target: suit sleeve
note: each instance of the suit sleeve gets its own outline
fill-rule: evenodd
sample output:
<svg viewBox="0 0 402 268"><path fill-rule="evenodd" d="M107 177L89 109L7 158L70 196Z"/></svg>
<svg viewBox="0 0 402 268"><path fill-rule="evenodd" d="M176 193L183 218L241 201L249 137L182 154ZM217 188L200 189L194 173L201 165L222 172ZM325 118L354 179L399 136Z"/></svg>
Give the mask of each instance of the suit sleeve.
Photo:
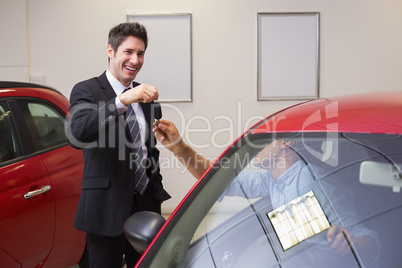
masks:
<svg viewBox="0 0 402 268"><path fill-rule="evenodd" d="M100 87L96 88L95 82L84 81L74 86L70 98L71 105L69 110L70 116L67 127L67 136L70 146L80 149L97 146L97 142L99 135L106 131L106 127L115 117L119 115L116 109L115 98L108 100L101 100L98 95L99 95Z"/></svg>

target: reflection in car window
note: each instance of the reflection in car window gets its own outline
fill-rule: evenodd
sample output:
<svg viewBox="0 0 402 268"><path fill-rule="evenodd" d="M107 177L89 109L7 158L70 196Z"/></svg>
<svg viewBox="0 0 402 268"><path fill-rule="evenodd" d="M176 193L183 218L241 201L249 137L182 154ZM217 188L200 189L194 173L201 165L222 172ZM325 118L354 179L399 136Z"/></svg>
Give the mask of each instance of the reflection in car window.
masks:
<svg viewBox="0 0 402 268"><path fill-rule="evenodd" d="M32 137L35 150L39 150L46 149L50 147L59 145L65 143L66 141L64 126L65 117L59 112L51 106L44 103L35 103L27 103L27 112L24 113L27 121L32 123L33 127L29 129Z"/></svg>
<svg viewBox="0 0 402 268"><path fill-rule="evenodd" d="M212 262L217 267L269 267L277 265L283 267L376 267L385 263L387 267L395 267L402 262L402 258L397 251L402 234L398 225L402 220L402 196L397 187L384 183L385 177L374 178L374 183L367 184L365 179L360 177L362 164L368 161L382 164L377 167L388 165L398 179L402 179L401 171L396 166L402 166L402 139L399 135L373 134L344 134L328 136L324 133L304 133L292 138L270 140L267 134L264 148L249 158L248 165L234 166L238 174L225 189L198 227L187 253L187 267L203 267L202 262ZM315 205L305 211L301 210L305 204L306 195L316 200ZM278 227L276 218L270 217L279 211L289 219L281 219L282 225ZM211 177L209 183L223 179ZM248 149L250 153L254 150L251 145Z"/></svg>
<svg viewBox="0 0 402 268"><path fill-rule="evenodd" d="M20 145L13 122L11 113L6 102L0 102L0 163L16 158L22 155L22 151L21 150Z"/></svg>

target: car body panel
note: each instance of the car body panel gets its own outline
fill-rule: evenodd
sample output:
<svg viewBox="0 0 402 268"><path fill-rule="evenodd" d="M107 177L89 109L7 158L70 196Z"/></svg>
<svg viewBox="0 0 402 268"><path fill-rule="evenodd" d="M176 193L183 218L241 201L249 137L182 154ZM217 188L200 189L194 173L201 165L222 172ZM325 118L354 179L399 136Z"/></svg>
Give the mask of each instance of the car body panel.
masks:
<svg viewBox="0 0 402 268"><path fill-rule="evenodd" d="M46 142L38 148L33 140L34 128L41 132L49 122L45 120L42 125L33 121L26 111L21 111L32 104L42 107L59 115L58 133L64 132L64 123L60 125L68 116L69 101L57 91L51 88L27 83L9 82L0 82L0 101L4 107L9 107L10 111L7 115L16 132L14 136L18 139L13 146L22 148L20 154L0 162L0 205L0 266L5 267L68 267L78 263L84 251L85 243L84 233L73 228L73 222L80 193L84 159L82 152L69 146L66 140L55 139L55 143L46 146ZM51 186L49 191L25 200L24 195L30 191L39 189L45 186ZM53 120L52 114L48 118ZM45 114L46 120L49 115Z"/></svg>
<svg viewBox="0 0 402 268"><path fill-rule="evenodd" d="M402 123L399 116L402 110L401 104L402 96L402 92L382 92L378 93L344 96L336 98L329 98L310 101L291 107L271 116L257 127L252 129L252 133L283 132L301 131L330 132L348 132L371 133L402 133Z"/></svg>

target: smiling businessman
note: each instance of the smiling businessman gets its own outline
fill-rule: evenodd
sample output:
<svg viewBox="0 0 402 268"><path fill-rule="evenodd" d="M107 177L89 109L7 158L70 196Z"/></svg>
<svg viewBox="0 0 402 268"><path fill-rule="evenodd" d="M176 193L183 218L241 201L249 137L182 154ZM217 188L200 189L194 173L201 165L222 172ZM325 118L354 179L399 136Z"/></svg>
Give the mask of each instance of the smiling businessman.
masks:
<svg viewBox="0 0 402 268"><path fill-rule="evenodd" d="M140 256L127 241L123 233L123 225L127 218L134 213L145 210L161 213L161 203L171 197L163 188L159 167L159 151L153 146L156 142L152 129L151 102L158 99L159 94L155 87L133 81L143 65L148 41L147 33L145 27L138 23L122 23L110 30L107 49L109 65L107 70L99 76L81 82L75 85L71 94L70 119L67 130L67 135L71 146L83 150L85 161L80 200L77 209L74 227L85 232L91 267L121 267L123 256L128 267L133 267Z"/></svg>

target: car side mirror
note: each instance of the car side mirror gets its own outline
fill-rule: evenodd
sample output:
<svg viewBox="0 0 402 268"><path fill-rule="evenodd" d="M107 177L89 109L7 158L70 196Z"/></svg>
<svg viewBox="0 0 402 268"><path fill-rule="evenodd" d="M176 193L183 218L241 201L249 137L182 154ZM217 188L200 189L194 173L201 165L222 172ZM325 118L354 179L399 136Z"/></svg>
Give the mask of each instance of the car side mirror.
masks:
<svg viewBox="0 0 402 268"><path fill-rule="evenodd" d="M148 211L142 211L134 214L127 219L123 227L125 235L128 240L135 250L142 254L146 249L158 232L166 220L159 214L154 212Z"/></svg>
<svg viewBox="0 0 402 268"><path fill-rule="evenodd" d="M381 186L392 187L394 193L399 193L402 186L402 178L401 165L393 165L389 163L376 162L372 161L362 161L360 168L360 182L364 184L377 185Z"/></svg>

